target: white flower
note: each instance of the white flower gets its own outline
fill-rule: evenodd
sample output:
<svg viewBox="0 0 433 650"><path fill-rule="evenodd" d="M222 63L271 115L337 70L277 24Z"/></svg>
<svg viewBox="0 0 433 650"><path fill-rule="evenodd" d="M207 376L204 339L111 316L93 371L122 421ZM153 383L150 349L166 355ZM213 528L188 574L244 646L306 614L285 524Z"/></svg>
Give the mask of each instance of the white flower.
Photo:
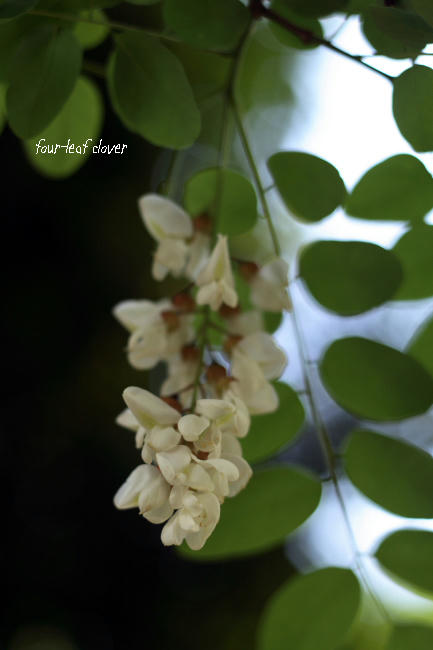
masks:
<svg viewBox="0 0 433 650"><path fill-rule="evenodd" d="M158 523L161 523L171 516L173 509L169 501L171 487L165 480L157 468L150 465L140 465L129 475L126 481L119 489L114 498L114 503L117 508L124 509L138 507L141 514L152 521L159 520Z"/></svg>
<svg viewBox="0 0 433 650"><path fill-rule="evenodd" d="M242 438L246 436L250 427L250 415L247 407L243 400L237 396L231 388L225 392L223 396L224 400L229 402L236 408L232 418L222 425L221 429L223 433L229 433L237 437Z"/></svg>
<svg viewBox="0 0 433 650"><path fill-rule="evenodd" d="M249 335L243 338L240 342L236 344L235 349L244 354L257 363L260 367L266 379L270 380L279 378L283 372L287 364L287 358L283 349L279 347L272 336L265 332L261 331Z"/></svg>
<svg viewBox="0 0 433 650"><path fill-rule="evenodd" d="M237 495L241 490L245 488L253 473L251 468L247 461L239 454L227 454L224 455L224 459L235 465L238 471L238 478L229 483L229 491L228 496L232 497Z"/></svg>
<svg viewBox="0 0 433 650"><path fill-rule="evenodd" d="M265 377L259 364L235 348L232 354L232 374L236 381L232 382L231 389L246 405L251 414L262 414L275 411L278 407L278 396L274 388Z"/></svg>
<svg viewBox="0 0 433 650"><path fill-rule="evenodd" d="M282 258L278 258L261 267L259 271L254 274L250 282L251 292L251 300L258 308L268 311L291 310L291 303L286 289L288 285L288 265Z"/></svg>
<svg viewBox="0 0 433 650"><path fill-rule="evenodd" d="M172 201L164 197L154 194L147 194L139 199L139 209L145 225L151 235L158 243L154 258L152 273L156 280L163 280L170 270L174 275L180 275L184 269L188 249L186 241L192 237L193 233L192 221L188 214Z"/></svg>
<svg viewBox="0 0 433 650"><path fill-rule="evenodd" d="M152 463L155 458L155 454L160 451L165 451L174 447L179 443L181 437L179 432L173 427L181 416L179 412L148 391L134 387L129 387L124 392L123 396L130 409L122 412L117 419L117 423L136 432L136 446L142 449L142 458L145 463Z"/></svg>
<svg viewBox="0 0 433 650"><path fill-rule="evenodd" d="M165 525L161 534L161 539L164 545L180 545L184 539L192 550L198 550L203 547L206 541L213 531L219 520L220 514L220 505L216 496L212 493L194 493L189 490L180 490L176 495L174 503L178 510Z"/></svg>
<svg viewBox="0 0 433 650"><path fill-rule="evenodd" d="M235 335L246 336L258 331L263 330L263 318L261 312L254 310L251 310L239 313L227 318L227 329L230 334Z"/></svg>
<svg viewBox="0 0 433 650"><path fill-rule="evenodd" d="M237 460L236 463L226 458L210 458L206 460L196 460L207 472L213 484L212 492L214 492L221 503L223 502L225 497L229 495L230 491L229 485L234 482L238 481L240 477Z"/></svg>
<svg viewBox="0 0 433 650"><path fill-rule="evenodd" d="M149 430L156 426L169 426L177 423L181 416L179 412L157 396L146 390L136 387L128 387L123 392L123 399L138 421L144 428Z"/></svg>
<svg viewBox="0 0 433 650"><path fill-rule="evenodd" d="M161 360L168 360L179 352L182 347L194 338L193 316L187 314L178 316L168 301L164 300L156 303L146 300L135 301L129 300L120 303L112 310L115 316L128 330L132 332L128 342L128 359L132 366L139 369L149 369Z"/></svg>
<svg viewBox="0 0 433 650"><path fill-rule="evenodd" d="M196 297L197 304L203 305L208 304L214 312L224 303L231 307L236 307L238 301L238 297L235 290L228 249L227 241L227 237L218 234L218 241L207 264L198 276L195 283L200 287Z"/></svg>
<svg viewBox="0 0 433 650"><path fill-rule="evenodd" d="M210 253L210 237L207 235L200 232L196 232L191 242L188 246L187 253L187 264L184 273L184 275L194 281L208 260Z"/></svg>
<svg viewBox="0 0 433 650"><path fill-rule="evenodd" d="M184 486L201 491L213 491L214 485L206 469L200 466L193 457L189 448L183 445L180 445L168 451L162 452L156 454L156 461L164 477L170 485L179 486Z"/></svg>
<svg viewBox="0 0 433 650"><path fill-rule="evenodd" d="M172 395L184 390L192 385L196 377L198 365L198 360L185 360L181 357L177 357L168 361L168 376L161 386L161 395L165 396Z"/></svg>

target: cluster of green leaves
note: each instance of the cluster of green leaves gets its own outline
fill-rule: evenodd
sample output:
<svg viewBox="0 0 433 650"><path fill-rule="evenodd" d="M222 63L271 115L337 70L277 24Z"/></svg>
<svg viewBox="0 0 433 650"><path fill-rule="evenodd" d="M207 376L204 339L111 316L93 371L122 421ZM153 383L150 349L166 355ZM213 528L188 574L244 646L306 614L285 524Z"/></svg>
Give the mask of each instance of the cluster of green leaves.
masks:
<svg viewBox="0 0 433 650"><path fill-rule="evenodd" d="M82 74L94 71L106 75L110 100L114 109L126 128L158 146L181 149L191 146L198 138L202 125L200 101L209 95L226 90L235 53L250 25L251 15L242 0L130 0L135 5L151 5L163 30L158 34L145 26L125 29L109 20L109 9L118 4L118 0L3 0L0 10L0 88L6 95L2 114L15 134L22 139L29 158L39 171L55 178L72 174L84 163L91 151L89 146L84 153L36 153L35 143L44 138L44 144L63 144L66 136L80 145L88 139L97 142L103 122L102 100L98 88ZM430 3L425 0L412 0L402 8L377 6L379 0L317 0L306 2L298 0L272 0L272 12L286 20L285 24L272 20L271 26L276 38L289 48L303 49L319 46L324 36L319 19L335 12L360 13L365 34L379 54L397 58L416 58L427 44L433 42L433 21ZM433 106L433 71L425 66L414 65L394 80L393 112L400 130L416 151L431 151L433 147L433 127L430 117ZM97 67L87 60L87 51L100 45L111 35L112 45L104 64ZM330 207L344 189L341 183L333 183L333 168L328 166L328 176L317 168L318 179L329 180L333 188L323 209ZM298 209L306 220L322 218L313 205L302 212L302 205L293 204L288 184L285 195L295 214ZM303 168L308 162L301 154L293 155L293 184L304 182ZM278 172L278 154L270 164ZM316 165L327 166L322 160Z"/></svg>

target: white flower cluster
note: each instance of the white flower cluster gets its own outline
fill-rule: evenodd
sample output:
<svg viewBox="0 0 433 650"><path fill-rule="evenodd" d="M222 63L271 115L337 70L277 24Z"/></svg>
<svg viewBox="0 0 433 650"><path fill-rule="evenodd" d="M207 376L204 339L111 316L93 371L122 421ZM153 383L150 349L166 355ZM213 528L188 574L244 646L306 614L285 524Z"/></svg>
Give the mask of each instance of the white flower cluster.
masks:
<svg viewBox="0 0 433 650"><path fill-rule="evenodd" d="M210 220L204 216L193 219L174 202L152 193L140 198L139 205L144 224L157 243L152 270L154 278L161 281L169 273L192 280L188 290L155 303L147 300L125 301L115 307L114 315L130 332L127 349L129 362L137 369L150 369L161 360L167 363L168 375L161 387L161 398L139 387L129 387L122 393L127 407L117 418L118 424L135 432L136 445L141 451L142 464L133 471L115 495L114 502L119 509L138 507L141 515L153 523L165 523L160 537L165 545L178 545L185 541L194 551L202 547L218 523L221 505L226 497L234 496L245 487L253 472L243 456L240 440L247 435L250 425L250 415L273 412L278 406L278 395L270 382L280 376L286 364L286 354L264 330L261 310L276 311L290 308L287 293L287 264L279 258L260 268L252 263L240 263L240 270L250 285L251 302L257 308L242 312L239 307L226 236L219 235L211 251ZM224 346L219 352L221 363L214 363L214 351L208 341L207 328L223 328ZM212 312L218 312L224 320L224 328L212 321ZM194 326L198 311L201 316L201 326Z"/></svg>

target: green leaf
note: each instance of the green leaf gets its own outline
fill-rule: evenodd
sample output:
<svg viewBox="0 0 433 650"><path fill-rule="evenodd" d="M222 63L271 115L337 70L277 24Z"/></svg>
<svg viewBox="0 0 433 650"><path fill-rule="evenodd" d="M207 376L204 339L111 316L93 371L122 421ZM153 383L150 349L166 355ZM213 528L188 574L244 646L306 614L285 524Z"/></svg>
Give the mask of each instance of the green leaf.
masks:
<svg viewBox="0 0 433 650"><path fill-rule="evenodd" d="M433 458L427 453L413 445L371 431L357 430L350 436L344 457L345 470L353 484L367 497L387 510L404 517L427 518L433 517Z"/></svg>
<svg viewBox="0 0 433 650"><path fill-rule="evenodd" d="M297 394L291 387L284 383L278 382L274 384L280 400L279 407L274 413L253 416L250 429L247 436L242 441L243 454L248 462L255 463L265 460L279 451L293 440L301 430L305 420L305 412Z"/></svg>
<svg viewBox="0 0 433 650"><path fill-rule="evenodd" d="M235 48L249 24L250 15L246 7L237 0L195 0L165 0L163 7L164 18L166 23L183 41L197 48L212 49L223 51L228 51Z"/></svg>
<svg viewBox="0 0 433 650"><path fill-rule="evenodd" d="M310 292L319 303L328 309L345 316L350 316L364 312L392 299L402 280L401 266L397 258L390 252L374 244L358 241L319 241L311 244L302 250L300 260L300 274Z"/></svg>
<svg viewBox="0 0 433 650"><path fill-rule="evenodd" d="M397 625L392 631L391 636L385 650L431 650L433 647L433 628L419 625Z"/></svg>
<svg viewBox="0 0 433 650"><path fill-rule="evenodd" d="M114 56L109 67L109 89L114 107L127 127L132 129L154 144L177 149L182 149L191 145L199 135L200 127L200 114L194 99L191 87L179 61L171 52L156 39L143 34L125 33L116 37L116 48Z"/></svg>
<svg viewBox="0 0 433 650"><path fill-rule="evenodd" d="M413 13L390 7L371 7L366 10L363 17L363 30L366 37L379 54L394 58L414 58L423 50L427 43L433 41L433 29L421 18Z"/></svg>
<svg viewBox="0 0 433 650"><path fill-rule="evenodd" d="M74 28L74 33L81 46L85 49L90 49L95 47L104 41L110 31L109 27L107 25L99 24L94 24L83 22L77 22ZM92 9L79 12L79 18L94 20L102 23L108 20L106 15L101 9Z"/></svg>
<svg viewBox="0 0 433 650"><path fill-rule="evenodd" d="M82 166L90 154L101 129L103 116L103 101L98 89L92 81L80 76L73 92L60 112L47 128L37 136L24 144L28 156L34 167L43 174L53 178L63 178L69 176ZM69 153L64 149L58 149L56 153L36 153L36 144L42 139L46 139L40 145L66 145L68 140L75 145L73 152ZM84 145L88 139L92 139L85 150Z"/></svg>
<svg viewBox="0 0 433 650"><path fill-rule="evenodd" d="M225 88L228 82L233 63L230 57L224 56L211 52L201 51L182 43L170 43L169 48L178 58L183 66L197 100L203 99Z"/></svg>
<svg viewBox="0 0 433 650"><path fill-rule="evenodd" d="M184 204L187 211L193 216L206 213L215 219L218 232L228 235L238 235L251 229L257 221L257 201L254 189L249 180L241 174L233 170L225 168L211 168L199 172L189 179L185 187Z"/></svg>
<svg viewBox="0 0 433 650"><path fill-rule="evenodd" d="M433 207L433 179L420 160L413 156L404 154L400 154L389 158L368 170L355 187L347 199L345 208L349 215L364 219L404 221L420 221Z"/></svg>
<svg viewBox="0 0 433 650"><path fill-rule="evenodd" d="M75 38L69 30L60 30L51 25L45 25L33 31L24 41L14 57L10 73L10 83L6 98L7 112L10 126L17 135L25 139L31 138L45 129L59 112L74 88L81 67L81 51Z"/></svg>
<svg viewBox="0 0 433 650"><path fill-rule="evenodd" d="M348 569L329 567L288 581L275 593L266 606L258 631L258 650L334 650L345 638L358 612L361 594L359 584L354 574Z"/></svg>
<svg viewBox="0 0 433 650"><path fill-rule="evenodd" d="M394 82L393 103L393 113L398 127L402 135L411 145L416 152L433 151L433 121L431 117L433 110L433 70L425 66L415 65L402 73Z"/></svg>
<svg viewBox="0 0 433 650"><path fill-rule="evenodd" d="M358 337L350 337L334 341L326 351L321 363L320 370L323 382L334 399L346 410L362 418L380 421L399 420L424 413L433 403L433 379L415 359L395 349L371 340Z"/></svg>
<svg viewBox="0 0 433 650"><path fill-rule="evenodd" d="M433 592L433 533L428 531L412 529L406 529L395 532L384 539L375 554L381 565L395 577L402 580L409 587Z"/></svg>
<svg viewBox="0 0 433 650"><path fill-rule="evenodd" d="M235 497L226 499L221 509L221 520L201 551L192 551L182 546L182 552L190 558L204 561L226 559L259 553L276 546L284 541L285 537L302 524L315 510L320 500L321 492L321 483L304 472L287 467L276 467L255 472L246 488Z"/></svg>
<svg viewBox="0 0 433 650"><path fill-rule="evenodd" d="M433 27L433 5L431 0L411 0L411 5L414 10L429 24Z"/></svg>
<svg viewBox="0 0 433 650"><path fill-rule="evenodd" d="M2 0L0 7L0 20L12 19L30 10L37 4L38 0Z"/></svg>
<svg viewBox="0 0 433 650"><path fill-rule="evenodd" d="M19 47L26 33L38 26L38 17L26 15L9 22L0 22L0 82L9 82L9 76L10 66L15 54Z"/></svg>
<svg viewBox="0 0 433 650"><path fill-rule="evenodd" d="M408 231L398 240L393 249L394 254L399 259L403 269L403 281L399 289L394 297L397 300L412 300L425 298L433 295L433 265L432 261L433 241L433 226L430 226L422 224L415 227Z"/></svg>
<svg viewBox="0 0 433 650"><path fill-rule="evenodd" d="M419 361L419 363L425 367L433 377L433 314L428 321L422 325L422 327L416 332L409 345L407 352L412 356Z"/></svg>
<svg viewBox="0 0 433 650"><path fill-rule="evenodd" d="M303 0L280 0L287 8L300 15L317 18L325 16L337 12L343 11L348 3L348 0L308 0L308 3Z"/></svg>
<svg viewBox="0 0 433 650"><path fill-rule="evenodd" d="M309 49L317 47L318 43L313 39L308 37L308 32L318 38L323 38L323 31L320 23L318 20L300 15L289 9L284 0L273 0L271 6L273 10L288 21L294 26L299 28L307 33L305 37L295 35L294 33L272 21L270 27L275 36L280 42L289 47L297 49Z"/></svg>
<svg viewBox="0 0 433 650"><path fill-rule="evenodd" d="M139 5L152 5L157 3L161 1L159 0L125 0L128 2L132 4Z"/></svg>
<svg viewBox="0 0 433 650"><path fill-rule="evenodd" d="M334 211L345 200L346 190L344 184L337 170L328 162L311 154L287 151L278 153L271 156L268 161L268 166L280 194L289 210L299 219L311 222L319 221Z"/></svg>

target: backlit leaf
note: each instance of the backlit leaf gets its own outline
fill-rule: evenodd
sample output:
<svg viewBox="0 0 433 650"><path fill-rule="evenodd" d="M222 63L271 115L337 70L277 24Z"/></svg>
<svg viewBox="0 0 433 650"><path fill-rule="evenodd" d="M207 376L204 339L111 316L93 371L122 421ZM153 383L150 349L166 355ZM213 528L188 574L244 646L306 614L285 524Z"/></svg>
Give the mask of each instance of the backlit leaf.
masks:
<svg viewBox="0 0 433 650"><path fill-rule="evenodd" d="M396 625L393 629L389 640L385 650L431 650L433 647L433 628L420 625Z"/></svg>
<svg viewBox="0 0 433 650"><path fill-rule="evenodd" d="M392 157L371 168L359 181L347 199L345 208L350 215L364 219L407 221L420 221L433 207L433 179L420 160L411 155L401 154Z"/></svg>
<svg viewBox="0 0 433 650"><path fill-rule="evenodd" d="M320 365L320 370L323 382L333 398L345 409L362 418L381 421L399 420L423 413L430 407L433 401L433 379L425 369L413 358L395 349L374 341L359 337L350 337L334 341L326 351Z"/></svg>
<svg viewBox="0 0 433 650"><path fill-rule="evenodd" d="M74 33L81 46L85 49L90 49L95 47L105 40L110 30L108 26L103 24L93 24L90 22L77 22L74 28ZM99 9L92 9L88 10L80 11L79 18L86 19L97 21L99 23L103 23L107 21L107 17L103 11Z"/></svg>
<svg viewBox="0 0 433 650"><path fill-rule="evenodd" d="M185 189L184 202L186 210L194 217L205 212L216 220L218 232L228 235L237 235L249 230L255 225L257 218L257 201L254 189L249 180L238 172L225 168L212 168L196 173L187 183Z"/></svg>
<svg viewBox="0 0 433 650"><path fill-rule="evenodd" d="M165 0L163 7L165 23L184 41L194 47L227 51L234 49L248 25L250 18L247 8L238 0L196 0Z"/></svg>
<svg viewBox="0 0 433 650"><path fill-rule="evenodd" d="M425 530L405 529L393 533L383 540L375 554L381 565L394 576L404 582L406 586L431 592L433 597L433 533Z"/></svg>
<svg viewBox="0 0 433 650"><path fill-rule="evenodd" d="M366 430L357 430L351 434L344 456L345 469L350 479L363 494L387 510L404 517L427 518L433 517L433 459L430 454L406 442Z"/></svg>
<svg viewBox="0 0 433 650"><path fill-rule="evenodd" d="M81 77L78 80L73 92L60 112L47 128L37 136L25 143L26 151L31 162L41 173L54 178L60 178L69 176L82 166L92 151L92 147L95 145L102 125L103 111L103 102L98 89L89 79ZM68 140L76 145L82 153L72 152L68 153L66 149L58 149L55 154L36 152L36 146L39 141L41 145L66 145ZM88 139L92 139L85 148L85 144Z"/></svg>
<svg viewBox="0 0 433 650"><path fill-rule="evenodd" d="M312 222L318 221L330 214L344 201L346 193L344 184L336 168L328 162L311 154L287 151L275 154L269 158L267 163L278 190L288 209L299 219Z"/></svg>
<svg viewBox="0 0 433 650"><path fill-rule="evenodd" d="M298 14L292 10L286 5L285 0L273 0L271 7L277 14L287 20L292 25L301 29L299 36L272 20L270 26L272 31L277 39L286 46L297 49L308 49L317 47L318 43L308 36L309 33L318 38L323 38L323 31L320 22L313 18Z"/></svg>
<svg viewBox="0 0 433 650"><path fill-rule="evenodd" d="M427 66L415 65L405 71L394 81L393 104L393 114L399 129L401 133L417 152L433 151L433 121L431 117L433 110L433 70Z"/></svg>
<svg viewBox="0 0 433 650"><path fill-rule="evenodd" d="M45 25L35 30L26 37L14 58L10 73L10 83L6 98L6 105L9 123L16 134L25 139L35 136L48 126L60 110L70 95L77 80L81 64L81 51L75 38L69 30L60 30L52 25Z"/></svg>
<svg viewBox="0 0 433 650"><path fill-rule="evenodd" d="M300 259L300 274L310 292L318 302L326 308L345 316L358 314L373 308L392 298L400 284L402 279L401 265L393 254L377 245L358 241L349 242L343 241L319 241L311 244L302 251Z"/></svg>
<svg viewBox="0 0 433 650"><path fill-rule="evenodd" d="M409 344L408 353L420 362L430 373L433 377L433 316L428 321L421 326L412 339Z"/></svg>
<svg viewBox="0 0 433 650"><path fill-rule="evenodd" d="M358 612L361 593L359 584L354 574L348 569L330 567L297 577L285 583L272 597L265 608L258 632L258 650L334 650L345 638Z"/></svg>
<svg viewBox="0 0 433 650"><path fill-rule="evenodd" d="M397 300L410 300L426 298L433 295L433 226L421 224L408 231L398 240L393 249L393 252L399 260L403 269L403 281L394 298Z"/></svg>
<svg viewBox="0 0 433 650"><path fill-rule="evenodd" d="M109 88L114 106L127 127L132 129L156 145L180 149L190 146L198 136L200 129L200 114L194 99L191 87L179 61L171 52L156 39L142 34L124 33L116 37L116 51L109 67Z"/></svg>
<svg viewBox="0 0 433 650"><path fill-rule="evenodd" d="M371 7L366 10L363 16L363 29L364 33L377 52L386 56L394 58L415 58L433 38L433 29L421 18L416 14L393 7Z"/></svg>
<svg viewBox="0 0 433 650"><path fill-rule="evenodd" d="M262 461L276 453L293 440L300 431L305 419L305 412L297 394L289 385L277 381L275 385L280 401L279 407L275 412L263 415L253 415L250 429L247 436L242 440L243 456L251 463Z"/></svg>

